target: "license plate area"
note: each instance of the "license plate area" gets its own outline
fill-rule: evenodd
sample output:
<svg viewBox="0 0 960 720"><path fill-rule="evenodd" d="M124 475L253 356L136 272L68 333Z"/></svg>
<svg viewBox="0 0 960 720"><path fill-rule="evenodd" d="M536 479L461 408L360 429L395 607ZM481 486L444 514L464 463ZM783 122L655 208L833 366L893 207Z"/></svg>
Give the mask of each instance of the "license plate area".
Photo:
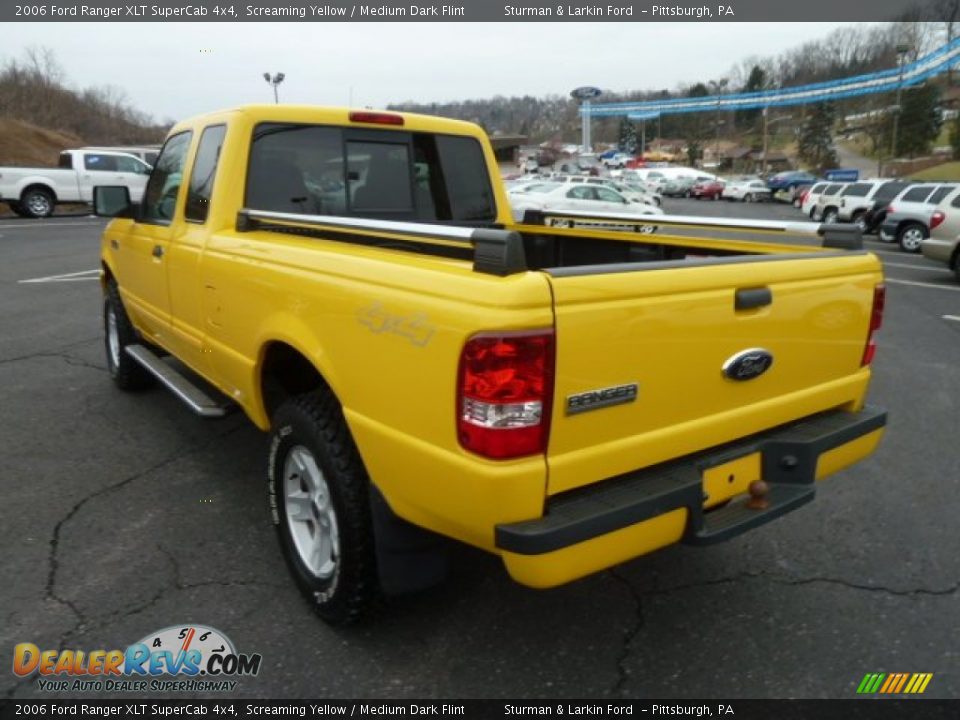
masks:
<svg viewBox="0 0 960 720"><path fill-rule="evenodd" d="M762 455L759 451L706 469L702 472L702 482L704 497L703 508L708 509L714 507L748 491L750 483L761 478L761 463Z"/></svg>

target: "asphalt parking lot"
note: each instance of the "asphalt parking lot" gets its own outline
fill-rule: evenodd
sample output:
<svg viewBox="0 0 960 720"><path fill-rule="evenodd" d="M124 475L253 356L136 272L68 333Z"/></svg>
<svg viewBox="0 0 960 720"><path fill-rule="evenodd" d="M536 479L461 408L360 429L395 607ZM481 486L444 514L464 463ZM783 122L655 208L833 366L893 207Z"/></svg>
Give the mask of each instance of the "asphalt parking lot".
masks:
<svg viewBox="0 0 960 720"><path fill-rule="evenodd" d="M945 268L871 240L888 272L887 306L870 398L891 411L888 432L877 454L823 484L814 503L754 532L710 548L675 547L559 589L540 593L512 584L496 559L466 548L457 551L451 577L441 588L388 603L373 623L332 631L312 614L287 576L267 513L264 476L267 438L237 413L219 421L202 421L161 388L133 396L114 389L104 365L97 264L100 220L80 216L36 221L0 219L0 304L4 308L0 338L0 454L3 460L2 585L0 589L0 653L26 641L44 648L120 649L158 629L182 623L204 623L226 632L241 652L261 652L265 663L257 677L242 680L233 697L284 698L354 697L381 698L642 698L855 697L856 686L867 672L933 672L925 697L960 696L957 505L960 482L960 286ZM667 200L669 213L801 219L791 207ZM43 697L34 680L18 681L9 670L0 674L0 692L15 698Z"/></svg>

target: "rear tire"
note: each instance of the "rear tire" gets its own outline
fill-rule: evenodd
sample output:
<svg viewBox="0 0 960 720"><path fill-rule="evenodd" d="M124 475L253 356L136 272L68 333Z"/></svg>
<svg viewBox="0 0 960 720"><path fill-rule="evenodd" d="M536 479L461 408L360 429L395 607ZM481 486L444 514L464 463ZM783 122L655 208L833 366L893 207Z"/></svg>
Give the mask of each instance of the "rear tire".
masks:
<svg viewBox="0 0 960 720"><path fill-rule="evenodd" d="M955 252L953 259L952 269L958 282L960 282L960 252Z"/></svg>
<svg viewBox="0 0 960 720"><path fill-rule="evenodd" d="M53 214L55 203L54 198L51 192L43 188L28 188L21 196L19 204L24 213L29 217L38 219L48 217Z"/></svg>
<svg viewBox="0 0 960 720"><path fill-rule="evenodd" d="M852 216L852 223L858 226L862 234L866 234L866 212L860 211Z"/></svg>
<svg viewBox="0 0 960 720"><path fill-rule="evenodd" d="M283 554L300 590L317 614L330 625L347 625L360 619L379 595L379 588L367 474L348 429L339 404L332 392L325 388L316 392L293 397L281 405L274 417L268 471L268 492L269 504Z"/></svg>
<svg viewBox="0 0 960 720"><path fill-rule="evenodd" d="M125 391L138 391L151 386L154 382L153 376L126 352L126 346L140 342L137 334L124 309L116 282L110 281L104 299L104 323L106 359L108 371L117 387Z"/></svg>
<svg viewBox="0 0 960 720"><path fill-rule="evenodd" d="M909 223L898 230L897 237L897 243L902 251L910 253L920 253L922 241L928 237L929 233L926 227L919 223Z"/></svg>

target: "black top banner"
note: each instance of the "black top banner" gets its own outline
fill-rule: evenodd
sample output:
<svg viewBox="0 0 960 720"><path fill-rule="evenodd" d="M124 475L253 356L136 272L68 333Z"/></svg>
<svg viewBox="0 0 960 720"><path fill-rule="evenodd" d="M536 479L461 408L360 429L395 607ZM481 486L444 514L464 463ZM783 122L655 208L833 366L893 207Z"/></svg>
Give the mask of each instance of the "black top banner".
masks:
<svg viewBox="0 0 960 720"><path fill-rule="evenodd" d="M860 0L856 2L837 2L833 0L805 0L801 2L771 2L767 0L735 0L701 3L687 1L662 4L652 2L624 0L603 0L568 3L537 0L376 0L361 2L346 0L161 0L143 4L118 0L27 0L21 4L8 1L0 4L0 21L9 22L269 22L673 22L890 21L900 19L936 21L946 5L932 0L918 3L910 0Z"/></svg>
<svg viewBox="0 0 960 720"><path fill-rule="evenodd" d="M212 700L43 700L0 700L0 719L34 717L180 718L185 717L218 718L282 717L293 718L358 718L405 717L468 720L540 717L563 718L616 718L623 720L658 718L723 718L734 720L901 720L909 718L954 720L960 710L960 701L896 700L695 700L431 700L384 700L238 700L234 699Z"/></svg>

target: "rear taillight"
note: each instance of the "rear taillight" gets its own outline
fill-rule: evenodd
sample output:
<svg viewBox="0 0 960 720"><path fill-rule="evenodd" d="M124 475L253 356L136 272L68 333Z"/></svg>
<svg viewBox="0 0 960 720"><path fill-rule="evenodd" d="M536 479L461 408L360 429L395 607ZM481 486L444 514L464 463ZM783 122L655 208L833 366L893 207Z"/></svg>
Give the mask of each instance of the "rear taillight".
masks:
<svg viewBox="0 0 960 720"><path fill-rule="evenodd" d="M885 302L885 285L880 284L875 286L868 334L866 344L862 358L861 366L869 365L872 361L876 351L876 347L874 337L875 332L881 328Z"/></svg>
<svg viewBox="0 0 960 720"><path fill-rule="evenodd" d="M945 214L941 211L937 211L932 214L929 226L930 230L932 230L940 225L944 222L945 218Z"/></svg>
<svg viewBox="0 0 960 720"><path fill-rule="evenodd" d="M887 215L895 213L896 211L893 205L889 205L886 209L885 213L889 214Z"/></svg>
<svg viewBox="0 0 960 720"><path fill-rule="evenodd" d="M462 351L459 366L456 406L459 443L465 449L488 458L505 459L546 452L549 434L554 372L554 335L552 330L533 333L509 333L477 335L468 340Z"/></svg>
<svg viewBox="0 0 960 720"><path fill-rule="evenodd" d="M809 195L809 191L805 191L801 193L800 198L800 204L802 205L806 202Z"/></svg>

